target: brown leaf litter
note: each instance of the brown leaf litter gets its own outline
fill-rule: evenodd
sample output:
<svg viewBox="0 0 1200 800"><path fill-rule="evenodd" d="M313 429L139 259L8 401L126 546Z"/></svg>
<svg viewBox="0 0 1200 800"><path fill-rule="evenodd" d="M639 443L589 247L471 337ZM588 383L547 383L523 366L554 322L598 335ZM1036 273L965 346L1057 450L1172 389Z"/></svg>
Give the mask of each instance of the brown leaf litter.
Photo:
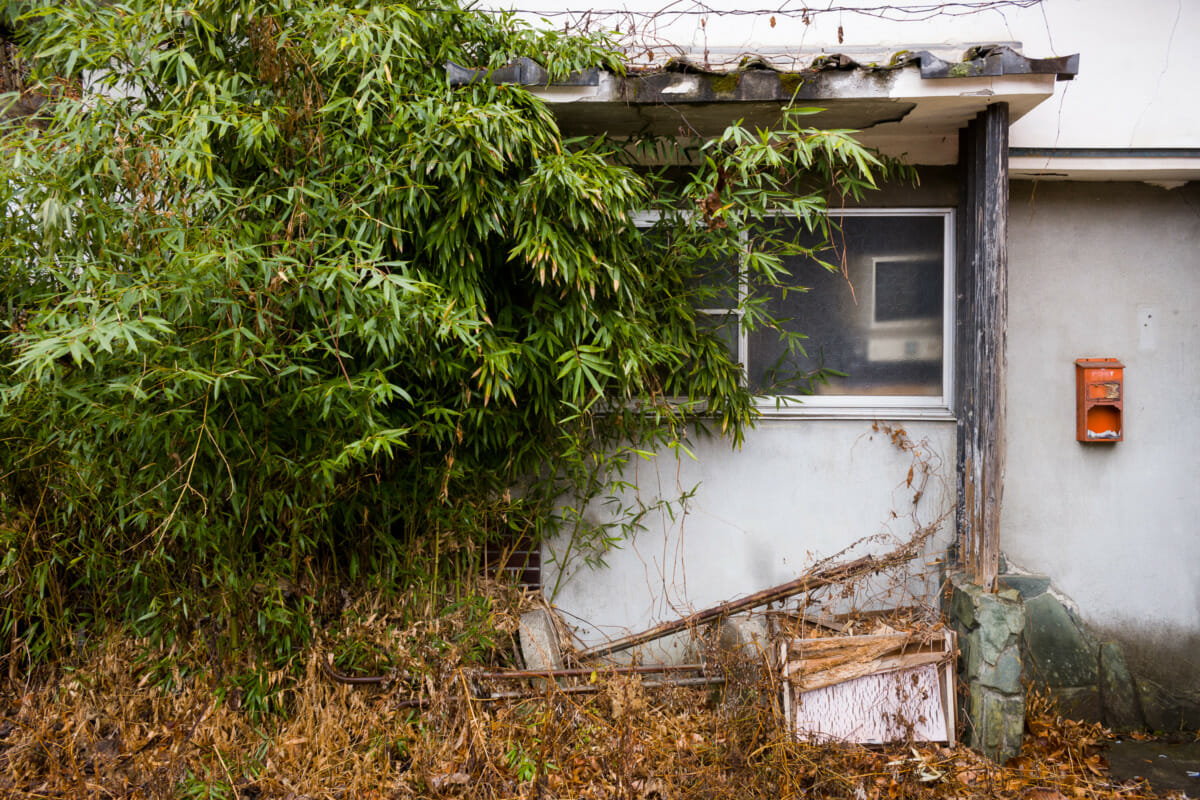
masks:
<svg viewBox="0 0 1200 800"><path fill-rule="evenodd" d="M1027 742L1020 757L1001 767L964 748L911 742L879 747L797 741L787 733L777 701L778 680L764 671L761 685L733 679L726 687L657 685L651 676L596 671L526 686L535 697L505 700L486 699L497 686L477 677L481 667L505 666L518 613L529 605L529 598L493 587L488 625L497 645L481 657L469 628L479 620L453 611L415 617L381 598L360 601L341 628L307 652L297 675L278 670L266 676L280 690L286 713L255 715L228 682L196 666L206 663L200 649L163 652L127 636L111 633L87 660L42 671L0 696L0 796L15 798L242 798L249 800L334 800L427 797L464 798L617 798L621 800L824 797L869 800L904 798L1000 798L1011 800L1155 797L1144 783L1116 783L1109 777L1100 749L1111 737L1102 727L1065 720L1041 697L1030 702ZM329 649L352 639L396 679L372 685L347 685L330 680L323 662ZM567 686L591 686L592 693L568 693Z"/></svg>

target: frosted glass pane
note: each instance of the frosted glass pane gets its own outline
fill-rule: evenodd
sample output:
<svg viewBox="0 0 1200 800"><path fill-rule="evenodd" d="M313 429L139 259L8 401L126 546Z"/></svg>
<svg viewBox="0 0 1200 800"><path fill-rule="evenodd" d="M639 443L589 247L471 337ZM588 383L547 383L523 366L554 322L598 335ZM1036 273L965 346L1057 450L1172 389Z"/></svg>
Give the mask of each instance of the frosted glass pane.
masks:
<svg viewBox="0 0 1200 800"><path fill-rule="evenodd" d="M816 387L817 394L852 395L936 396L942 394L944 287L944 216L845 216L831 247L820 256L837 267L832 273L806 257L787 260L792 279L786 287L771 290L769 304L772 313L787 319L786 328L805 337L790 351L776 330L761 330L750 333L748 375L752 390L762 393L791 394L804 385L804 378L822 367L844 374ZM781 218L777 224L796 230L795 221Z"/></svg>

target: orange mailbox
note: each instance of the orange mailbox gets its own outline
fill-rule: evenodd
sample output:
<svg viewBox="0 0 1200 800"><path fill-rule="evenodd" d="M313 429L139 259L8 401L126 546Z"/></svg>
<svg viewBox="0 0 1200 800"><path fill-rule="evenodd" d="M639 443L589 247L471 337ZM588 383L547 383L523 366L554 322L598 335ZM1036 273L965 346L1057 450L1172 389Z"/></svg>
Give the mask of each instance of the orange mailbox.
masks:
<svg viewBox="0 0 1200 800"><path fill-rule="evenodd" d="M1077 441L1091 443L1113 443L1123 440L1123 363L1111 358L1087 358L1076 360L1077 400Z"/></svg>

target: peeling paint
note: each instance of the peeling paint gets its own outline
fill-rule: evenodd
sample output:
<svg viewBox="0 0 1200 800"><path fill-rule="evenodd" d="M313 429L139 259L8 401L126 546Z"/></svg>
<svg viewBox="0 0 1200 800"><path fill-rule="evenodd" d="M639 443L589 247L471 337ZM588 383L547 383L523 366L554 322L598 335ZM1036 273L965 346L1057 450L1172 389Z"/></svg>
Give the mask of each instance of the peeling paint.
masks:
<svg viewBox="0 0 1200 800"><path fill-rule="evenodd" d="M688 77L673 82L668 86L659 91L660 94L687 94L698 93L700 89L700 82L699 78L693 77Z"/></svg>

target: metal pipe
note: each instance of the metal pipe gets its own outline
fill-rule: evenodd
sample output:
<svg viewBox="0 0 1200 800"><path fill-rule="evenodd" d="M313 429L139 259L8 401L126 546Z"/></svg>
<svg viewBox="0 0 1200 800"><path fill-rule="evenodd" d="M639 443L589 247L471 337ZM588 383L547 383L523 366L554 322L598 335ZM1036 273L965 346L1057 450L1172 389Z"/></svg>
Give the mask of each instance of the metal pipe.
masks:
<svg viewBox="0 0 1200 800"><path fill-rule="evenodd" d="M403 682L412 683L416 682L416 677L406 674L400 674L393 676L348 676L333 670L331 660L321 659L322 671L333 681L346 685L366 685L381 684L393 682Z"/></svg>

